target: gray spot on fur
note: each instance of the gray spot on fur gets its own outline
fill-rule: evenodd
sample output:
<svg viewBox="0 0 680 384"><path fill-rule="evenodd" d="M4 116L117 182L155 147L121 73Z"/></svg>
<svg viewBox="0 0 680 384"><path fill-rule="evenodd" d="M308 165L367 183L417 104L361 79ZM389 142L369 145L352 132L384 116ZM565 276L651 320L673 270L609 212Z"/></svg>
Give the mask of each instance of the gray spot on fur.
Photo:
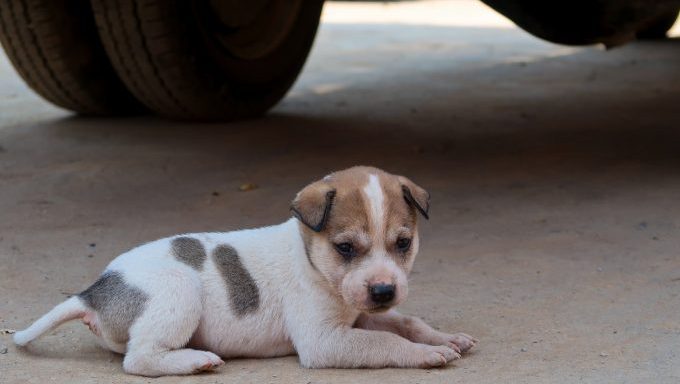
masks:
<svg viewBox="0 0 680 384"><path fill-rule="evenodd" d="M119 343L125 343L129 338L129 329L143 311L148 298L146 294L138 288L126 284L121 274L115 271L104 272L94 284L79 294L79 298L90 308L96 311L99 321L112 340Z"/></svg>
<svg viewBox="0 0 680 384"><path fill-rule="evenodd" d="M232 247L228 245L220 245L215 249L213 254L215 263L225 281L230 299L232 309L237 316L243 316L256 310L259 305L259 290L255 282L252 277L242 264L236 250Z"/></svg>
<svg viewBox="0 0 680 384"><path fill-rule="evenodd" d="M180 261L188 265L197 270L201 270L207 257L206 250L200 241L194 238L186 237L179 237L172 240L172 251L175 257Z"/></svg>

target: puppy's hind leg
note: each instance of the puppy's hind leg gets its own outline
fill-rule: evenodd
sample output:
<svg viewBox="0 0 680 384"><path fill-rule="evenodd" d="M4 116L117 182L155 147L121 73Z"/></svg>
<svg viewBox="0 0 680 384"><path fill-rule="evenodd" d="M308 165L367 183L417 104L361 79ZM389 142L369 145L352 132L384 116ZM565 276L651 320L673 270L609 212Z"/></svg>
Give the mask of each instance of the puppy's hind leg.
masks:
<svg viewBox="0 0 680 384"><path fill-rule="evenodd" d="M224 364L220 357L210 352L191 349L185 347L198 326L202 310L201 287L197 276L193 274L183 274L179 276L175 274L171 279L163 278L164 285L154 288L147 308L130 329L130 339L127 346L127 352L123 362L124 370L128 373L153 377L167 375L185 375L210 370Z"/></svg>

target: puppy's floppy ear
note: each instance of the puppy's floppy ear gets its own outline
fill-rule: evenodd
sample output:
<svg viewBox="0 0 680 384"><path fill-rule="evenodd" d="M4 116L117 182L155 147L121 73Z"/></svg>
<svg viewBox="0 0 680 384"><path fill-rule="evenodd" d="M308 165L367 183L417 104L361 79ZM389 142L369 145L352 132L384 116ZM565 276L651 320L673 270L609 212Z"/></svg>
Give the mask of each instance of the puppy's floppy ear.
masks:
<svg viewBox="0 0 680 384"><path fill-rule="evenodd" d="M415 208L427 219L429 219L429 204L430 194L424 189L417 185L407 178L402 176L399 176L404 198L409 205Z"/></svg>
<svg viewBox="0 0 680 384"><path fill-rule="evenodd" d="M291 210L294 216L304 224L314 231L319 232L323 230L328 220L336 193L335 189L323 181L319 181L309 185L299 192L291 205Z"/></svg>

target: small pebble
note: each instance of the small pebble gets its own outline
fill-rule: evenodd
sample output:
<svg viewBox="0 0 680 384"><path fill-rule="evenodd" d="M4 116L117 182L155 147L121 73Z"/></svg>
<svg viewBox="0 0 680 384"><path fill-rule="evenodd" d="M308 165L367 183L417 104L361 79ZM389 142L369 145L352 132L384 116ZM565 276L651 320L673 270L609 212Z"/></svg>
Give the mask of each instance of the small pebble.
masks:
<svg viewBox="0 0 680 384"><path fill-rule="evenodd" d="M608 355L607 353L603 352L601 352L600 355L600 357L607 357Z"/></svg>
<svg viewBox="0 0 680 384"><path fill-rule="evenodd" d="M0 349L0 354L7 354L8 350L8 348L4 346L3 345Z"/></svg>
<svg viewBox="0 0 680 384"><path fill-rule="evenodd" d="M90 243L89 246L94 248L95 246L96 248L96 243Z"/></svg>
<svg viewBox="0 0 680 384"><path fill-rule="evenodd" d="M521 352L527 352L527 348L521 348Z"/></svg>
<svg viewBox="0 0 680 384"><path fill-rule="evenodd" d="M239 186L239 191L250 191L258 188L258 185L257 185L253 183L244 183Z"/></svg>

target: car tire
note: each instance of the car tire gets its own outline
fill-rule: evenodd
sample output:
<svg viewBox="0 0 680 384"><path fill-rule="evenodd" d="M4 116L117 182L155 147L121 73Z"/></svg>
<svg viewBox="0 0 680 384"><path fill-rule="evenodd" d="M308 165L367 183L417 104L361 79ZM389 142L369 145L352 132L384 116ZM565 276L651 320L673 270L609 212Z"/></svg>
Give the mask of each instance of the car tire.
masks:
<svg viewBox="0 0 680 384"><path fill-rule="evenodd" d="M96 23L105 49L115 69L130 91L149 108L161 115L174 118L225 121L253 117L263 114L283 97L300 72L311 48L319 22L323 4L323 0L252 0L248 2L217 0L186 1L180 0L92 0Z"/></svg>
<svg viewBox="0 0 680 384"><path fill-rule="evenodd" d="M56 105L82 114L95 115L128 114L141 112L146 109L127 90L114 71L99 40L89 1L49 0L5 0L0 7L0 40L8 57L19 74L31 88L41 96Z"/></svg>

